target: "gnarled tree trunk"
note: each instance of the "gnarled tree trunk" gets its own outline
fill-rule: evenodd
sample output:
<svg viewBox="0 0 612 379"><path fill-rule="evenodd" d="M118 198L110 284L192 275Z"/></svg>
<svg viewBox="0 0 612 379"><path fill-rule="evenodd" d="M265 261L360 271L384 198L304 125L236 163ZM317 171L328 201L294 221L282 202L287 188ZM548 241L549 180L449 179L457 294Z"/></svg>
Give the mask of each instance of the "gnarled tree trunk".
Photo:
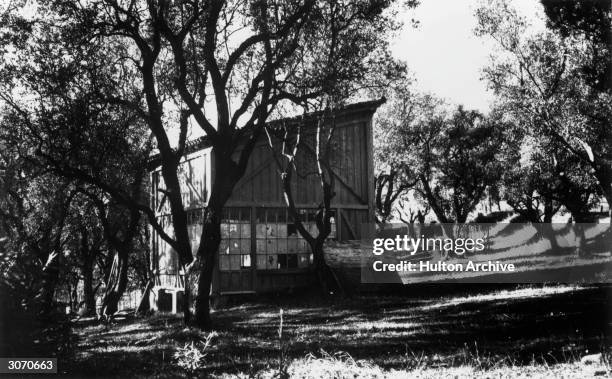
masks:
<svg viewBox="0 0 612 379"><path fill-rule="evenodd" d="M195 314L195 321L197 325L205 330L210 330L212 327L212 322L210 316L210 294L213 276L214 267L216 263L217 253L221 241L220 226L221 222L220 211L208 207L205 211L203 226L203 232L201 240L201 245L198 250L200 261L200 270L198 284L198 290L196 299Z"/></svg>
<svg viewBox="0 0 612 379"><path fill-rule="evenodd" d="M118 304L122 297L127 286L128 258L127 249L116 249L113 259L113 262L106 283L106 290L102 304L102 309L101 314L108 318L112 317L118 310Z"/></svg>
<svg viewBox="0 0 612 379"><path fill-rule="evenodd" d="M54 305L54 296L59 276L59 254L56 252L51 252L45 265L42 271L42 283L37 297L40 299L40 314L43 318L52 313Z"/></svg>
<svg viewBox="0 0 612 379"><path fill-rule="evenodd" d="M231 158L231 153L221 151L215 157L214 163L215 167L211 197L204 212L202 232L197 254L199 261L199 275L195 308L195 322L197 326L205 330L209 330L213 327L210 315L211 288L214 270L217 260L218 250L221 240L221 223L223 208L230 197L234 187L243 173L245 167L239 167Z"/></svg>
<svg viewBox="0 0 612 379"><path fill-rule="evenodd" d="M93 285L93 259L86 259L83 265L82 270L83 281L84 301L83 307L81 308L80 313L83 316L90 316L95 315L96 310L95 299L95 293Z"/></svg>
<svg viewBox="0 0 612 379"><path fill-rule="evenodd" d="M92 249L89 245L89 234L84 224L81 228L81 257L82 261L81 268L81 273L83 280L83 289L84 301L83 306L79 311L80 315L85 316L89 316L94 315L96 310L95 305L95 299L93 285L93 271L94 255Z"/></svg>

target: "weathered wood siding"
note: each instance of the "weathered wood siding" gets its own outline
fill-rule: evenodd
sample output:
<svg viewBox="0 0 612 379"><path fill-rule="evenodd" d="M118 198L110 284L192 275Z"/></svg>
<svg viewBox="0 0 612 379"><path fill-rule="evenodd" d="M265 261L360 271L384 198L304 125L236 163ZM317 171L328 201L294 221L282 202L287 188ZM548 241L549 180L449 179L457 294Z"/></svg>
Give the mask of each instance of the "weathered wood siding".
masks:
<svg viewBox="0 0 612 379"><path fill-rule="evenodd" d="M332 149L332 165L336 178L336 195L333 201L334 205L367 209L370 190L368 184L367 124L368 120L359 119L338 123L334 138L334 145ZM261 141L255 149L249 161L246 174L236 187L230 200L230 204L257 204L284 205L281 183L277 167L269 147L265 141ZM316 206L321 202L322 198L320 187L316 173L315 161L311 151L314 145L313 138L313 131L304 132L308 147L300 148L296 160L298 173L295 177L293 188L296 203L301 206Z"/></svg>
<svg viewBox="0 0 612 379"><path fill-rule="evenodd" d="M208 200L210 184L210 148L188 154L179 166L179 177L182 199L188 214L190 224L188 231L190 237L193 254L197 249L202 228L199 222L202 209ZM151 268L158 272L158 282L165 287L175 287L180 285L177 275L179 268L178 256L162 238L152 230L151 237L152 257ZM164 193L165 185L159 168L150 173L151 187L150 205L155 211L158 221L169 235L173 235L169 204Z"/></svg>

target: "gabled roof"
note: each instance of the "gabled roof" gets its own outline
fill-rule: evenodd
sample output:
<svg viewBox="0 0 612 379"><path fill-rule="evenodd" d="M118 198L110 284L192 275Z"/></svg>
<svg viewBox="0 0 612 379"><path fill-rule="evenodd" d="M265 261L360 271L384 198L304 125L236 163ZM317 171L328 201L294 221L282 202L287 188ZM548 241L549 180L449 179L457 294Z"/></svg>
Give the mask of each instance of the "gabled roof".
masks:
<svg viewBox="0 0 612 379"><path fill-rule="evenodd" d="M360 102L347 105L337 109L333 113L334 117L339 117L361 112L365 112L374 113L380 105L381 105L387 101L384 97L382 99ZM268 121L268 126L272 127L302 122L306 122L307 123L323 114L323 111L318 111L301 115ZM211 146L211 141L207 136L203 136L186 142L184 154L188 154L193 153ZM150 170L158 167L161 163L159 160L159 152L156 150L150 157L148 165Z"/></svg>

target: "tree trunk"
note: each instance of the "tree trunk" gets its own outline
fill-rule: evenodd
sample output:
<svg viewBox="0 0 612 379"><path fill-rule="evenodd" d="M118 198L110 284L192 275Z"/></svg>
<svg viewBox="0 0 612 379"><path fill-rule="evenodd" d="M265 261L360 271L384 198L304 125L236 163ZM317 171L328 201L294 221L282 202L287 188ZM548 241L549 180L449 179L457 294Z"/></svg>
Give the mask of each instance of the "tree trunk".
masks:
<svg viewBox="0 0 612 379"><path fill-rule="evenodd" d="M612 169L609 163L605 161L595 167L595 176L598 180L601 189L604 197L608 204L609 209L608 214L611 220L612 220ZM612 228L612 221L610 220L611 230Z"/></svg>
<svg viewBox="0 0 612 379"><path fill-rule="evenodd" d="M241 170L231 158L230 150L212 149L220 152L215 155L215 174L213 178L213 186L208 204L204 211L202 232L197 253L199 260L199 274L195 307L195 325L204 330L211 330L212 324L210 313L211 288L214 269L217 262L218 250L221 240L221 223L223 207L230 197L234 187L239 179L244 173L244 166Z"/></svg>
<svg viewBox="0 0 612 379"><path fill-rule="evenodd" d="M41 307L40 310L43 318L52 313L54 301L54 296L59 274L59 255L55 252L50 254L48 260L43 269L42 274L42 285L40 289L39 295Z"/></svg>
<svg viewBox="0 0 612 379"><path fill-rule="evenodd" d="M83 307L80 311L81 316L90 316L95 315L96 310L95 297L93 286L93 259L89 259L89 256L84 262L82 269L84 298L84 303Z"/></svg>
<svg viewBox="0 0 612 379"><path fill-rule="evenodd" d="M584 225L581 223L576 222L578 223L575 223L576 245L576 254L579 256L583 256L588 254L585 249L585 240Z"/></svg>
<svg viewBox="0 0 612 379"><path fill-rule="evenodd" d="M121 248L123 249L117 249L114 255L113 263L107 280L107 285L102 307L102 314L108 318L112 317L118 310L118 304L125 291L127 284L128 262L128 258L127 249Z"/></svg>
<svg viewBox="0 0 612 379"><path fill-rule="evenodd" d="M341 284L334 274L330 266L326 263L323 245L325 239L321 239L317 238L311 249L313 253L313 263L321 288L322 292L326 295L332 294L336 290L340 292L344 292Z"/></svg>
<svg viewBox="0 0 612 379"><path fill-rule="evenodd" d="M549 240L551 247L552 253L560 253L559 249L560 249L559 245L557 241L556 234L552 224L552 218L555 212L554 207L553 200L549 198L544 198L544 205L543 222L540 226L542 231L542 236ZM535 212L538 216L538 224L539 222L539 214L536 208Z"/></svg>
<svg viewBox="0 0 612 379"><path fill-rule="evenodd" d="M438 203L433 193L428 180L422 173L419 178L423 186L425 196L427 201L437 218L439 223L443 224L445 223L449 223L445 213L442 208Z"/></svg>
<svg viewBox="0 0 612 379"><path fill-rule="evenodd" d="M81 274L83 278L83 289L84 301L83 308L78 312L83 316L90 316L95 314L95 300L93 286L93 265L94 255L92 250L89 245L89 235L86 227L82 224L81 231L81 252L80 252L82 261L81 270Z"/></svg>
<svg viewBox="0 0 612 379"><path fill-rule="evenodd" d="M576 240L576 248L575 250L577 255L580 256L589 255L585 248L586 237L585 234L585 226L584 224L590 221L587 214L586 214L581 210L577 210L572 212L572 217L574 220L574 225Z"/></svg>
<svg viewBox="0 0 612 379"><path fill-rule="evenodd" d="M555 253L560 253L555 231L551 222L545 222L540 225L542 229L542 233L543 237L549 240L551 247L552 252Z"/></svg>
<svg viewBox="0 0 612 379"><path fill-rule="evenodd" d="M424 225L425 221L425 214L421 212L421 211L419 208L417 215L417 219L419 223L419 224Z"/></svg>
<svg viewBox="0 0 612 379"><path fill-rule="evenodd" d="M606 190L604 193L604 199L605 197L607 204L608 202L608 217L610 217L610 225L612 230L612 184L608 187L610 187L607 192Z"/></svg>
<svg viewBox="0 0 612 379"><path fill-rule="evenodd" d="M552 223L552 219L553 217L556 212L554 208L553 200L549 199L550 198L545 198L544 201L544 209L543 222L546 223Z"/></svg>
<svg viewBox="0 0 612 379"><path fill-rule="evenodd" d="M192 297L190 289L190 277L191 277L190 273L185 265L181 265L185 274L184 281L184 293L183 300L181 305L183 313L183 321L185 325L189 325L191 321L191 308L190 310L191 297Z"/></svg>
<svg viewBox="0 0 612 379"><path fill-rule="evenodd" d="M198 282L198 288L195 307L195 322L198 327L205 330L211 330L212 326L212 322L210 316L210 295L213 273L216 260L217 254L221 239L220 228L221 223L220 210L216 210L209 206L206 208L203 223L203 228L200 245L198 252L200 260L200 274Z"/></svg>

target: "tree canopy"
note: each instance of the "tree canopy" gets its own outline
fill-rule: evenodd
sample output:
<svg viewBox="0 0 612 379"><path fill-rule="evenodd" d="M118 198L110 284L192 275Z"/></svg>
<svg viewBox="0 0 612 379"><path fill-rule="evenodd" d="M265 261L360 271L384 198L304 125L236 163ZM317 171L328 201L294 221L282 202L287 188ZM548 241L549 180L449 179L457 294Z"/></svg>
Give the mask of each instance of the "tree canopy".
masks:
<svg viewBox="0 0 612 379"><path fill-rule="evenodd" d="M609 68L609 47L595 31L600 29L602 23L609 25L610 13L600 6L587 14L584 7L587 2L576 2L574 9L569 5L575 2L556 2L564 6L545 5L550 18L549 23L554 29L535 33L530 31L528 22L505 1L495 1L476 10L479 23L476 31L477 35L491 37L501 50L494 56L489 66L484 69L484 75L497 96L500 106L530 133L535 138L545 138L581 160L586 171L595 178L608 203L612 203L612 155L611 144L601 142L612 140L610 125L612 121L612 91L600 82ZM586 16L590 26L586 28Z"/></svg>

